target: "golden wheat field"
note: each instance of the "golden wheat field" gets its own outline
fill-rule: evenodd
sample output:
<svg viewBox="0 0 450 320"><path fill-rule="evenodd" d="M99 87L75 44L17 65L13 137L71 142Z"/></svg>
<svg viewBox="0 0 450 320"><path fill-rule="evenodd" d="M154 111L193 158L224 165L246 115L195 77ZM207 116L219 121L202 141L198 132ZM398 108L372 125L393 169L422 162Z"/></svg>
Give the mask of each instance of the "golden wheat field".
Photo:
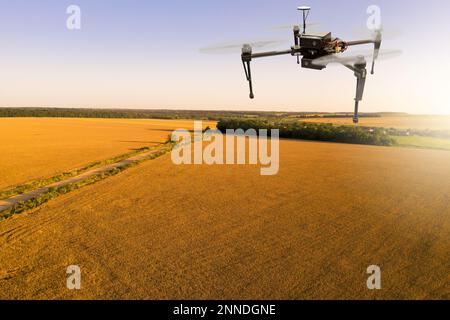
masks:
<svg viewBox="0 0 450 320"><path fill-rule="evenodd" d="M86 298L123 299L341 299L369 298L430 299L450 299L450 152L295 141L281 141L279 175L261 176L258 166L243 165L239 166L173 165L169 154L125 171L118 175L58 198L34 211L19 215L0 223L0 299L30 298L82 299ZM82 289L74 292L66 289L66 267L75 264L82 269ZM368 291L366 268L374 263L382 268L382 291Z"/></svg>
<svg viewBox="0 0 450 320"><path fill-rule="evenodd" d="M367 126L391 128L405 129L440 130L450 130L450 116L385 116L381 117L369 117L360 119L360 126ZM347 118L320 118L302 119L302 121L324 123L330 123L342 125L352 125L352 117Z"/></svg>
<svg viewBox="0 0 450 320"><path fill-rule="evenodd" d="M30 118L0 118L0 190L10 186L20 184L34 179L47 177L75 169L96 161L103 160L132 151L138 148L155 145L166 141L168 136L174 129L181 128L192 129L193 121L161 120L134 120L112 119ZM205 121L205 125L214 125Z"/></svg>

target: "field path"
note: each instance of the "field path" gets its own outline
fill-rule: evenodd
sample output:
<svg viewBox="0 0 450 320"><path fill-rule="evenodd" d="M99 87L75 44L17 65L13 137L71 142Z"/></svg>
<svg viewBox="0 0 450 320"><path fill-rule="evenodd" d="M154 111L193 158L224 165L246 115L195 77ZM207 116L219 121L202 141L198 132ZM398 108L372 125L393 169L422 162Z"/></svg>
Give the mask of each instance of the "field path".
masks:
<svg viewBox="0 0 450 320"><path fill-rule="evenodd" d="M116 163L88 171L77 176L69 178L63 181L60 181L38 189L5 199L0 199L0 213L22 202L28 201L48 192L52 188L57 188L67 186L71 184L75 184L84 180L101 174L106 173L114 169L119 169L138 161L142 160L146 158L159 152L161 149L155 149L129 158Z"/></svg>

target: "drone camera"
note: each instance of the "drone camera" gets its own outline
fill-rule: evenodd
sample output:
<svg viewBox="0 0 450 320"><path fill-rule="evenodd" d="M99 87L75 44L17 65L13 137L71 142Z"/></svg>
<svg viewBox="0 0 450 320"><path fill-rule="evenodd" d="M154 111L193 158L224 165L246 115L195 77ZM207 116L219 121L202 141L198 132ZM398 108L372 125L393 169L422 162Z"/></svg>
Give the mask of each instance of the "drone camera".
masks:
<svg viewBox="0 0 450 320"><path fill-rule="evenodd" d="M300 45L302 48L319 50L324 49L327 44L332 41L331 37L331 33L325 33L327 34L315 35L310 34L306 35L301 35L300 38Z"/></svg>
<svg viewBox="0 0 450 320"><path fill-rule="evenodd" d="M326 67L325 66L314 64L314 59L304 58L301 60L301 64L302 68L304 68L316 70L322 70Z"/></svg>

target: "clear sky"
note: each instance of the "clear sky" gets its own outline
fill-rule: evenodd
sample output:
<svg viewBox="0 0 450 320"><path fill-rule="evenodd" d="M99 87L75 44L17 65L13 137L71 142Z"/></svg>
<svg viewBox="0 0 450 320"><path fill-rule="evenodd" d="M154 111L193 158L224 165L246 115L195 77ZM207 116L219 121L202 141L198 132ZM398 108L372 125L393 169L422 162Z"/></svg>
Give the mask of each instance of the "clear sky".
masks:
<svg viewBox="0 0 450 320"><path fill-rule="evenodd" d="M401 36L384 42L384 48L404 50L401 57L379 62L375 76L369 76L361 111L395 111L428 114L450 114L449 82L450 76L450 18L450 2L439 0L418 1L382 0L311 0L307 1L275 0L242 1L234 0L172 0L166 1L122 0L0 0L0 107L27 107L175 108L198 109L317 111L352 111L356 79L349 70L338 66L328 68L321 72L302 69L296 65L295 58L288 56L270 58L255 61L253 68L256 100L250 101L239 53L226 55L206 55L199 52L200 48L218 43L256 39L286 39L286 45L278 47L288 49L292 40L291 30L273 30L273 26L295 23L301 19L296 7L304 3L313 7L309 20L322 23L315 31L332 31L334 36L350 40L357 38L357 30L365 27L367 18L366 8L373 3L381 7L383 23L388 30L402 31ZM72 4L78 5L82 11L82 28L76 32L66 29L66 8Z"/></svg>

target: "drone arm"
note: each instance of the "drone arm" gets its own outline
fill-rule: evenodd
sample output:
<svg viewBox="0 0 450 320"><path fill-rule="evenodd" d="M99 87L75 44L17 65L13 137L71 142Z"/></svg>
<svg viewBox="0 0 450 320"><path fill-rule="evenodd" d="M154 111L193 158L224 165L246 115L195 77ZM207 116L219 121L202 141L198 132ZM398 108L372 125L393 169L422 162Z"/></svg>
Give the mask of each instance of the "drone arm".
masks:
<svg viewBox="0 0 450 320"><path fill-rule="evenodd" d="M249 84L250 95L250 99L254 99L253 87L251 69L251 61L254 59L273 56L285 55L289 54L294 55L295 51L292 47L290 50L280 51L278 51L264 52L252 54L251 49L252 48L246 47L242 55L242 60L246 78Z"/></svg>
<svg viewBox="0 0 450 320"><path fill-rule="evenodd" d="M256 53L252 54L251 57L252 59L268 57L275 56L284 55L288 55L288 54L292 55L294 52L294 50L293 49L289 49L291 50L277 51L266 52Z"/></svg>
<svg viewBox="0 0 450 320"><path fill-rule="evenodd" d="M371 39L367 39L369 40L362 40L352 41L346 42L347 46L353 46L369 44L373 44L375 41Z"/></svg>

